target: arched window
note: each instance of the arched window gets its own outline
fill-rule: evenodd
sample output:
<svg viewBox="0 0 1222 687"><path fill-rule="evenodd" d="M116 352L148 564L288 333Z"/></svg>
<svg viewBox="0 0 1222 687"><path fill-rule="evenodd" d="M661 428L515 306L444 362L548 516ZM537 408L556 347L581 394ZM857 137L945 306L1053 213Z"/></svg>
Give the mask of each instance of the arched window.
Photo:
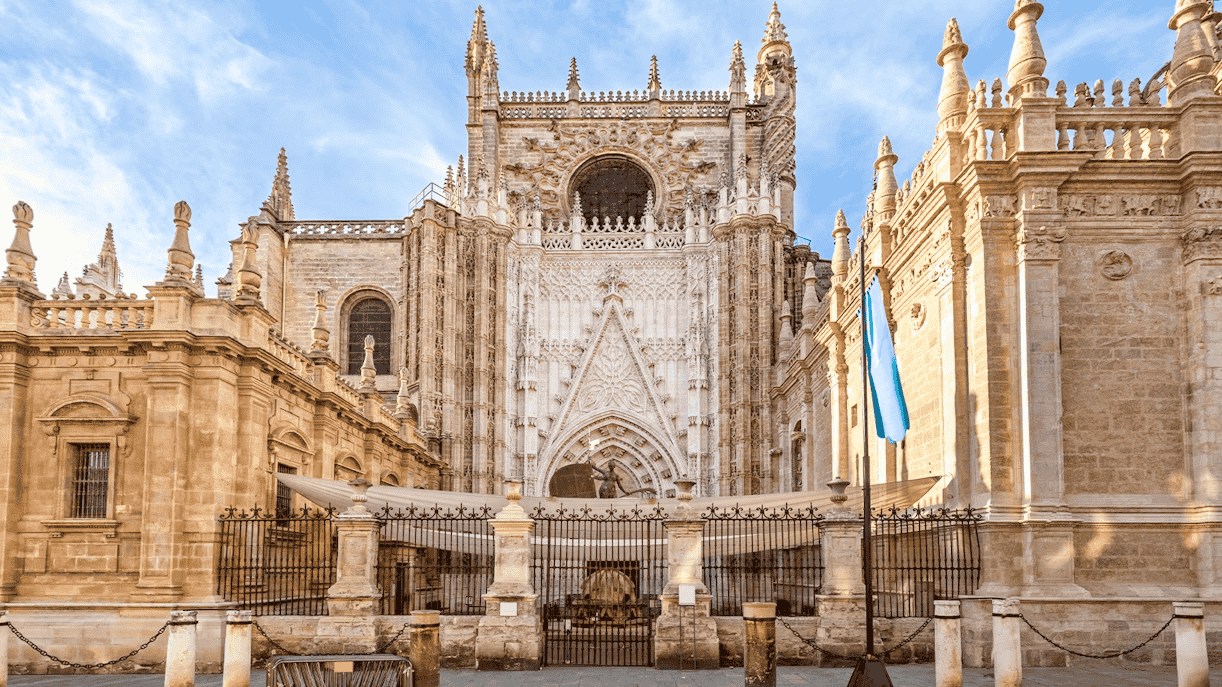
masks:
<svg viewBox="0 0 1222 687"><path fill-rule="evenodd" d="M391 348L392 314L390 306L380 298L370 297L356 303L349 311L347 339L348 357L347 374L359 375L365 358L364 344L366 336L373 336L375 343L373 358L378 375L391 374Z"/></svg>
<svg viewBox="0 0 1222 687"><path fill-rule="evenodd" d="M347 456L334 466L334 479L346 482L356 479L362 476L362 469L354 457Z"/></svg>
<svg viewBox="0 0 1222 687"><path fill-rule="evenodd" d="M599 218L610 217L613 221L618 217L626 218L633 217L640 221L645 212L648 193L653 190L653 183L648 173L639 165L626 157L618 155L605 155L590 160L574 176L572 190L579 193L584 216L588 218Z"/></svg>
<svg viewBox="0 0 1222 687"><path fill-rule="evenodd" d="M396 487L400 486L398 477L392 473L388 473L382 477L380 486L391 486Z"/></svg>

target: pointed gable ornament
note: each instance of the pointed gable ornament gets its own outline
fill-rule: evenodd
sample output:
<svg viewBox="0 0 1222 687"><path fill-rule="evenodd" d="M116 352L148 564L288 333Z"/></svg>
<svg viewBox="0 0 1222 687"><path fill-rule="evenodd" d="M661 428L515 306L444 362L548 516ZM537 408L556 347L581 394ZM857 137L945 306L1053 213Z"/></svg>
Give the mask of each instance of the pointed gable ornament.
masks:
<svg viewBox="0 0 1222 687"><path fill-rule="evenodd" d="M576 58L572 57L570 65L567 86L568 99L572 102L580 99L580 88L579 73Z"/></svg>

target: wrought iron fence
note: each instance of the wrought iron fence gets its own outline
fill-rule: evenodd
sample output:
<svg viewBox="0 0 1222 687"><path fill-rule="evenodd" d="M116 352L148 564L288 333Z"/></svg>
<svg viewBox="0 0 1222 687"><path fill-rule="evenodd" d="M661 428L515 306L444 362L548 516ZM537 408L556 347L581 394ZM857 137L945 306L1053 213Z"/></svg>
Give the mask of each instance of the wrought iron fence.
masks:
<svg viewBox="0 0 1222 687"><path fill-rule="evenodd" d="M653 625L661 610L659 597L667 578L667 562L664 553L665 532L663 525L665 513L661 508L597 511L589 509L548 511L540 505L529 514L535 521L536 550L532 558L533 586L539 594L544 627L544 664L549 665L565 664L611 666L653 666Z"/></svg>
<svg viewBox="0 0 1222 687"><path fill-rule="evenodd" d="M719 616L741 616L743 602L776 602L779 616L812 616L816 614L816 598L822 589L824 569L820 541L820 528L823 516L812 507L800 509L787 507L743 509L738 507L723 510L713 506L701 514L706 523L704 531L704 579L712 598L711 614Z"/></svg>
<svg viewBox="0 0 1222 687"><path fill-rule="evenodd" d="M337 540L333 509L319 510L307 508L279 515L256 508L243 512L231 507L219 517L220 545L217 591L223 598L259 615L327 615L326 593L336 580ZM488 521L492 514L489 508L382 510L374 514L381 524L377 567L378 583L382 596L378 610L383 614L406 614L413 610L439 610L446 615L482 615L485 609L483 596L493 575L493 541Z"/></svg>
<svg viewBox="0 0 1222 687"><path fill-rule="evenodd" d="M241 609L254 611L258 615L326 615L326 590L336 581L336 558L334 509L320 510L307 508L282 514L269 513L257 507L246 512L229 507L219 518L220 544L217 591L225 600L237 603Z"/></svg>
<svg viewBox="0 0 1222 687"><path fill-rule="evenodd" d="M978 524L983 518L970 508L961 510L916 508L905 510L891 509L875 515L872 533L873 554L872 562L875 597L875 612L878 617L932 617L935 600L956 598L974 593L979 585L981 570L981 551Z"/></svg>
<svg viewBox="0 0 1222 687"><path fill-rule="evenodd" d="M384 509L374 514L381 523L378 569L378 582L383 594L381 609L382 614L406 614L413 610L437 610L446 615L484 615L486 607L483 597L493 577L494 545L489 519L493 516L490 507L445 509L435 506L431 508L410 507L404 510Z"/></svg>

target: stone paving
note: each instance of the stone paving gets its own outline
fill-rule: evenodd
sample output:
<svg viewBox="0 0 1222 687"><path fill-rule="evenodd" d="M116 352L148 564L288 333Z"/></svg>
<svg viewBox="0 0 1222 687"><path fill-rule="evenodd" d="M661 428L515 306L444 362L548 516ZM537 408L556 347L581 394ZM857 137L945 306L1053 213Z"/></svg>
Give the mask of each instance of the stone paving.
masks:
<svg viewBox="0 0 1222 687"><path fill-rule="evenodd" d="M743 683L742 668L729 668L710 671L660 671L649 668L550 667L540 671L507 673L442 670L440 687L740 687ZM1134 666L1106 663L1093 663L1087 666L1072 668L1024 668L1024 686L1029 687L1162 687L1176 685L1175 666ZM9 677L9 685L16 687L35 685L39 687L159 687L164 683L162 675L108 675L86 676L41 675ZM796 667L779 667L776 687L842 687L847 685L852 669ZM890 666L888 670L895 687L932 687L934 683L934 667L928 664ZM992 672L980 669L966 669L963 687L991 687L994 683ZM202 675L195 680L198 687L221 687L221 675ZM264 672L256 669L252 675L251 687L265 687Z"/></svg>

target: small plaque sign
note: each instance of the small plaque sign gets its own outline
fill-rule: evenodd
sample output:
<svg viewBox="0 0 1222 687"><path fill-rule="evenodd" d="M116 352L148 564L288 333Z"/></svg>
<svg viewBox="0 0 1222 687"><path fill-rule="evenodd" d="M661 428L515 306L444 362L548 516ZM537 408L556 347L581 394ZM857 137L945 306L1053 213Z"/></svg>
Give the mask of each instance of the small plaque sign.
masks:
<svg viewBox="0 0 1222 687"><path fill-rule="evenodd" d="M696 602L696 585L692 584L680 584L678 590L679 606L695 606Z"/></svg>
<svg viewBox="0 0 1222 687"><path fill-rule="evenodd" d="M502 602L499 604L500 616L505 617L513 617L518 615L518 602Z"/></svg>

